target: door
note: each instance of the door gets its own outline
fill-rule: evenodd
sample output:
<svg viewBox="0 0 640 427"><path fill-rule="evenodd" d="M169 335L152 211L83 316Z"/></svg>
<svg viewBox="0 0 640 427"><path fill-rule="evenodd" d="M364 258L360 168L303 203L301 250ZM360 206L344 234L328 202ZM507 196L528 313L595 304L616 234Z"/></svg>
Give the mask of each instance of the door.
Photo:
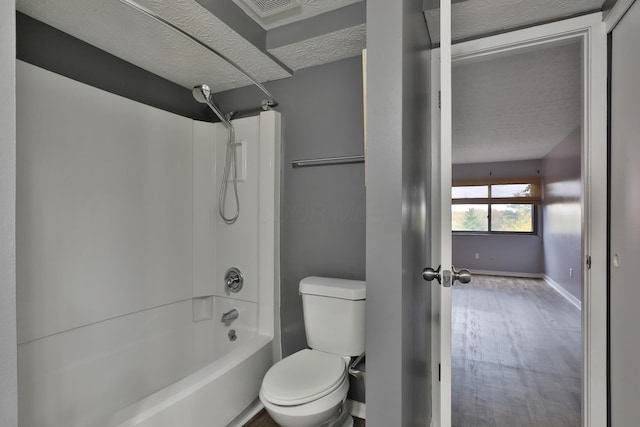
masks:
<svg viewBox="0 0 640 427"><path fill-rule="evenodd" d="M640 235L638 193L640 150L638 139L640 124L637 117L640 106L640 51L637 43L640 38L640 4L636 2L613 30L611 60L611 154L610 211L611 231L610 256L610 344L610 425L617 426L637 425L640 414L638 399L640 392L640 371L635 366L640 358L640 336L638 306L640 299L640 287L633 270L640 257Z"/></svg>
<svg viewBox="0 0 640 427"><path fill-rule="evenodd" d="M440 48L434 51L432 55L431 120L431 153L430 160L431 180L430 193L431 219L430 223L431 245L429 267L436 269L439 265L440 280L431 280L431 345L432 349L431 370L433 374L432 393L432 405L433 425L447 427L451 425L451 315L452 301L450 272L452 268L451 219L451 182L452 110L451 61L451 0L441 0L440 5Z"/></svg>

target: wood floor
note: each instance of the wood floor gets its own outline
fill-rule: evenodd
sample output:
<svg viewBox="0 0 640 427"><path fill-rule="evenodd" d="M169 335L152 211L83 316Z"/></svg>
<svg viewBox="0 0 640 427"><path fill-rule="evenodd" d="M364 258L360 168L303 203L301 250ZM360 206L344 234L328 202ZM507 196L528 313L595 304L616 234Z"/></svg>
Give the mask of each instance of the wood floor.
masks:
<svg viewBox="0 0 640 427"><path fill-rule="evenodd" d="M267 413L264 409L250 420L244 427L280 427ZM354 427L365 427L365 420L354 417Z"/></svg>
<svg viewBox="0 0 640 427"><path fill-rule="evenodd" d="M452 425L456 427L501 426L517 427L527 426L572 427L581 425L581 356L582 352L580 311L568 302L542 280L483 276L476 276L469 285L456 285L453 292L452 359Z"/></svg>

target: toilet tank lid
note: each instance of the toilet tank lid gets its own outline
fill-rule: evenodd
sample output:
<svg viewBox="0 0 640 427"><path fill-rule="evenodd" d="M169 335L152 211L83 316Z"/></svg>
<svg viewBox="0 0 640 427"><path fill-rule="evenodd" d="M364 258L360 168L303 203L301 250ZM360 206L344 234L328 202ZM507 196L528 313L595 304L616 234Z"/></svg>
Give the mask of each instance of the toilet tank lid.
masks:
<svg viewBox="0 0 640 427"><path fill-rule="evenodd" d="M312 276L304 278L300 281L299 290L300 294L324 296L349 300L362 300L366 299L366 284L364 281Z"/></svg>

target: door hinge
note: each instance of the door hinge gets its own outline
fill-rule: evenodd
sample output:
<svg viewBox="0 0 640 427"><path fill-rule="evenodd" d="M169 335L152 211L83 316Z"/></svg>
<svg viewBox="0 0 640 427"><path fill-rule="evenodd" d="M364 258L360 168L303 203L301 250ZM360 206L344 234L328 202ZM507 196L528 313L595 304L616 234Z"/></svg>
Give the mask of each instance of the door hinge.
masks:
<svg viewBox="0 0 640 427"><path fill-rule="evenodd" d="M441 91L439 91L438 94L438 106L440 110L441 108Z"/></svg>
<svg viewBox="0 0 640 427"><path fill-rule="evenodd" d="M438 380L440 383L441 379L441 364L439 364L438 367Z"/></svg>
<svg viewBox="0 0 640 427"><path fill-rule="evenodd" d="M592 261L591 256L587 256L586 259L586 265L588 270L590 270L592 265Z"/></svg>

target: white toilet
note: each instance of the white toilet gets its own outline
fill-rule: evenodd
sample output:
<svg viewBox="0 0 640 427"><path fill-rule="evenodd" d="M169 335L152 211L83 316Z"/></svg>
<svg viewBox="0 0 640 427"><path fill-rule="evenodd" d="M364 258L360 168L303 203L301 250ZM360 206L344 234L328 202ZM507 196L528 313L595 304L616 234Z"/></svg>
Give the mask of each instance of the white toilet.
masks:
<svg viewBox="0 0 640 427"><path fill-rule="evenodd" d="M353 427L353 420L344 407L349 386L348 367L351 356L357 356L364 352L365 300L366 295L365 282L351 280L316 277L308 277L300 281L299 291L302 296L305 328L309 349L302 350L283 359L270 368L263 380L259 398L272 418L283 427Z"/></svg>

